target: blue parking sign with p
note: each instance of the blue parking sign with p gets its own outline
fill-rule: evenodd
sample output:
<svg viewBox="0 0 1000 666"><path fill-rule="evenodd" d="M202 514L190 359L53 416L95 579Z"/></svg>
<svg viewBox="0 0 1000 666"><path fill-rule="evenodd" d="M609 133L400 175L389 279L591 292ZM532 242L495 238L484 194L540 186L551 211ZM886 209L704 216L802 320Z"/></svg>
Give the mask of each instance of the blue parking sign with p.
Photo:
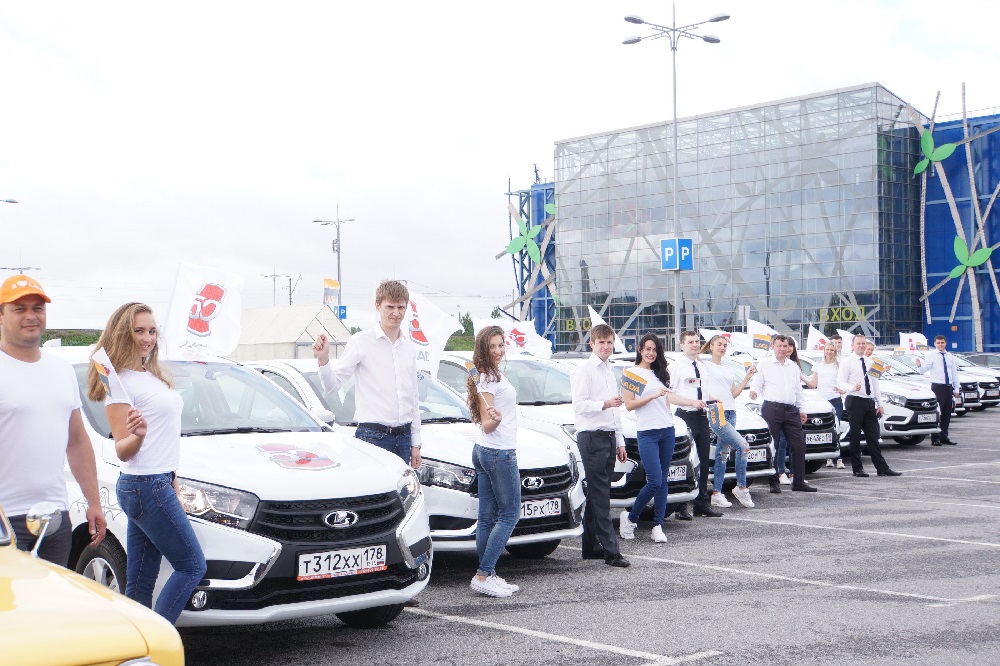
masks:
<svg viewBox="0 0 1000 666"><path fill-rule="evenodd" d="M666 238L660 240L661 262L661 270L693 270L693 239L687 238Z"/></svg>
<svg viewBox="0 0 1000 666"><path fill-rule="evenodd" d="M334 312L337 319L343 320L347 318L347 306L334 306Z"/></svg>

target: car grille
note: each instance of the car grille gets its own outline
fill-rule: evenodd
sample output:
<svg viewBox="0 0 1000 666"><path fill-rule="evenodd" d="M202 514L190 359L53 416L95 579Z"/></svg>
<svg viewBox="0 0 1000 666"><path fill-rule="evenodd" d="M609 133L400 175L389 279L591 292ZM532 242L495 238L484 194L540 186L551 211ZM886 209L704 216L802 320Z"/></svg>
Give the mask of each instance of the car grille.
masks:
<svg viewBox="0 0 1000 666"><path fill-rule="evenodd" d="M907 399L905 403L905 408L914 411L919 411L923 412L928 411L936 411L937 407L937 400L933 398L919 400L915 399Z"/></svg>
<svg viewBox="0 0 1000 666"><path fill-rule="evenodd" d="M836 416L832 413L814 413L808 415L805 423L802 427L804 431L814 431L835 428L836 422Z"/></svg>
<svg viewBox="0 0 1000 666"><path fill-rule="evenodd" d="M994 390L1000 388L1000 382L979 382L979 387L985 390Z"/></svg>
<svg viewBox="0 0 1000 666"><path fill-rule="evenodd" d="M761 428L759 429L739 430L740 433L752 447L757 447L769 444L771 440L770 430L766 428Z"/></svg>
<svg viewBox="0 0 1000 666"><path fill-rule="evenodd" d="M962 390L971 392L978 390L978 382L963 382L960 384Z"/></svg>
<svg viewBox="0 0 1000 666"><path fill-rule="evenodd" d="M521 498L547 497L568 492L573 484L572 474L568 466L564 465L556 467L519 470L521 482ZM478 477L470 487L470 494L478 497ZM525 479L534 479L529 488L525 484ZM537 480L541 480L541 485L536 487Z"/></svg>
<svg viewBox="0 0 1000 666"><path fill-rule="evenodd" d="M537 518L519 520L511 536L521 536L570 529L573 527L570 514L567 510L563 513L557 516L552 516Z"/></svg>
<svg viewBox="0 0 1000 666"><path fill-rule="evenodd" d="M249 531L270 538L285 542L307 542L320 541L330 543L344 542L393 531L403 518L404 514L401 502L397 494L390 492L381 494L350 498L300 501L261 501ZM334 529L324 524L324 517L334 511L351 511L358 515L358 522L351 527Z"/></svg>
<svg viewBox="0 0 1000 666"><path fill-rule="evenodd" d="M390 566L384 571L335 578L310 581L298 581L294 578L266 578L251 589L236 591L209 591L209 608L223 610L257 610L271 606L339 598L390 590L400 590L414 583L417 577L417 570L412 570L401 563Z"/></svg>

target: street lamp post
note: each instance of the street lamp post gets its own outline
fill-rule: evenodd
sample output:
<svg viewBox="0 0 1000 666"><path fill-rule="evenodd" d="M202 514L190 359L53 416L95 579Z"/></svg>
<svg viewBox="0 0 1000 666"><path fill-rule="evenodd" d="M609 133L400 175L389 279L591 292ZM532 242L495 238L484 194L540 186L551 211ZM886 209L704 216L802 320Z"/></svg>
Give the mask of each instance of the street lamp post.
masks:
<svg viewBox="0 0 1000 666"><path fill-rule="evenodd" d="M338 309L342 306L342 296L343 290L341 276L341 247L340 225L347 222L355 221L354 218L341 219L339 216L339 202L337 205L337 216L335 220L328 221L318 220L314 220L315 223L325 226L335 225L336 229L336 237L333 244L333 250L337 255Z"/></svg>
<svg viewBox="0 0 1000 666"><path fill-rule="evenodd" d="M676 60L677 46L681 37L700 39L708 43L716 44L722 40L712 35L698 35L692 31L702 25L726 20L731 17L727 14L717 14L703 21L683 26L677 26L676 17L676 0L672 4L672 26L664 26L644 21L641 17L634 15L625 16L624 20L632 24L648 26L654 30L653 34L641 37L630 37L622 42L626 45L631 45L647 39L651 40L666 37L670 40L673 74L673 89L672 93L673 113L672 188L673 225L676 238L680 238L677 177L678 138L677 117L677 89ZM674 285L675 313L675 345L679 345L681 330L681 314L680 271L678 267L675 277Z"/></svg>
<svg viewBox="0 0 1000 666"><path fill-rule="evenodd" d="M289 289L290 293L289 300L291 305L291 276L287 274L278 274L275 273L271 274L265 274L261 277L272 279L273 285L273 290L272 305L276 307L276 282L278 278L289 278Z"/></svg>

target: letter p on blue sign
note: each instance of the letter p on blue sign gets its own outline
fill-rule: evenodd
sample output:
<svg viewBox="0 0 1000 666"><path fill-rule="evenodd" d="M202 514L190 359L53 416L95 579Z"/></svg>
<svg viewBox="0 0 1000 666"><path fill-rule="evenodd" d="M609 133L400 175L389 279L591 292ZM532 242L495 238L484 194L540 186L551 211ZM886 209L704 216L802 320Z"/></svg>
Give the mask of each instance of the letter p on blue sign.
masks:
<svg viewBox="0 0 1000 666"><path fill-rule="evenodd" d="M693 239L687 238L674 239L672 238L668 238L660 240L661 261L661 270L665 271L670 270L693 270Z"/></svg>

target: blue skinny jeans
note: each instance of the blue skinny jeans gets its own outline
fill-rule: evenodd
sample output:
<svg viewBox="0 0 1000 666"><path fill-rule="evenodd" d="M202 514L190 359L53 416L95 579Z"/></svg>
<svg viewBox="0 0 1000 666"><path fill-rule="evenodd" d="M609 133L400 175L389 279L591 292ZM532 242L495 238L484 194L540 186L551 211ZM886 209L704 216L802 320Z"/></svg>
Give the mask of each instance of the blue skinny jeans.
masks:
<svg viewBox="0 0 1000 666"><path fill-rule="evenodd" d="M653 503L654 525L661 525L665 517L668 492L668 481L675 443L675 430L672 426L667 428L637 431L637 443L647 482L639 492L629 514L629 520L634 523L638 522L641 512L652 498Z"/></svg>
<svg viewBox="0 0 1000 666"><path fill-rule="evenodd" d="M479 561L477 575L490 576L496 573L495 566L518 521L520 513L521 493L520 477L515 450L495 449L476 444L473 451L473 464L477 474L478 490L478 522L476 532L476 544Z"/></svg>
<svg viewBox="0 0 1000 666"><path fill-rule="evenodd" d="M716 435L716 444L713 487L715 492L722 492L727 462L731 451L736 450L735 466L737 483L740 487L746 487L747 457L750 446L736 429L736 410L725 410L726 426L717 429L713 424L712 428Z"/></svg>

